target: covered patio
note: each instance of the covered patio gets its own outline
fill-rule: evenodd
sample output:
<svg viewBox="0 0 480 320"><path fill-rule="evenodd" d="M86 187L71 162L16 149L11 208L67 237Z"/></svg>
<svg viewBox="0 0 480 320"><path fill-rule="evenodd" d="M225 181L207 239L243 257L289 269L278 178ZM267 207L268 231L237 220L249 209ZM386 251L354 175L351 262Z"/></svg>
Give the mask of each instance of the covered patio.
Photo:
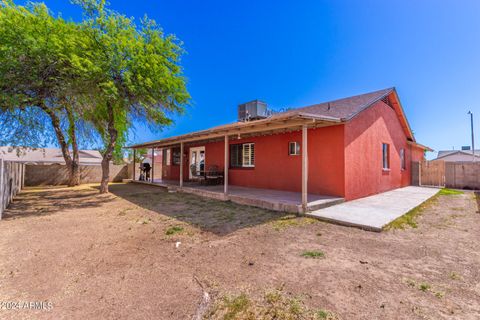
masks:
<svg viewBox="0 0 480 320"><path fill-rule="evenodd" d="M303 213L343 202L343 198L325 195L309 194L308 189L308 130L311 129L342 124L340 119L331 117L299 112L288 112L260 120L239 122L179 136L130 146L134 150L133 182L144 183L167 188L171 191L187 192L225 201L229 200L237 203L255 206L273 210L297 213ZM301 177L301 192L254 188L229 184L229 171L231 163L230 142L251 137L285 133L294 131L301 132L301 169L298 173L298 177ZM155 150L166 150L178 150L171 158L177 161L179 168L177 181L158 179L159 174L155 175ZM204 162L202 167L195 168L192 164L195 159L205 159L205 150L201 146L213 142L218 143L222 147L223 159L213 166L206 167ZM135 154L138 149L147 149L151 150L152 165L151 172L140 181L136 180L135 169L136 171ZM199 183L197 177L207 181L213 169L216 184ZM195 149L199 151L193 157L191 151ZM185 152L186 148L190 153L190 158ZM253 150L250 149L252 158L254 157ZM194 170L198 170L200 174L196 175Z"/></svg>
<svg viewBox="0 0 480 320"><path fill-rule="evenodd" d="M202 185L195 182L184 182L181 188L178 181L164 180L155 180L152 182L136 180L137 183L152 185L166 189L171 192L183 192L198 195L204 197L225 201L229 200L236 203L253 206L276 211L295 213L303 213L302 200L302 194L298 192L283 191L279 190L252 188L230 185L228 197L225 197L223 185ZM307 194L307 211L312 211L338 204L343 202L344 198L322 195Z"/></svg>

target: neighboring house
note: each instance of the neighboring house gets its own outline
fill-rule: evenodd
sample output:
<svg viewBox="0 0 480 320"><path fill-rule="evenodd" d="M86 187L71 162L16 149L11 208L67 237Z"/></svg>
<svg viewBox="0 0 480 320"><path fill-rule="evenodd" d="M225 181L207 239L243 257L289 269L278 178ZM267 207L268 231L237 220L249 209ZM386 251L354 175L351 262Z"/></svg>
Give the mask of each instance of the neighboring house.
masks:
<svg viewBox="0 0 480 320"><path fill-rule="evenodd" d="M438 151L437 158L432 161L438 160L442 160L446 162L471 162L473 159L472 150L449 150L445 151ZM476 150L474 151L475 157L475 161L480 161L480 150Z"/></svg>
<svg viewBox="0 0 480 320"><path fill-rule="evenodd" d="M424 152L432 150L417 143L394 88L378 91L315 105L294 109L272 115L265 111L265 103L255 101L239 106L239 122L173 137L130 146L135 149L146 148L163 149L163 163L162 180L188 181L192 176L191 168L206 169L216 166L225 171L225 195L229 185L302 192L302 203L306 205L306 194L334 195L350 200L405 186L411 185L411 162L424 160Z"/></svg>
<svg viewBox="0 0 480 320"><path fill-rule="evenodd" d="M4 146L0 148L0 158L10 161L20 162L25 164L34 165L59 164L65 164L65 162L61 150L56 148L36 148L22 147ZM93 150L79 150L79 161L80 165L101 165L102 157L99 151Z"/></svg>

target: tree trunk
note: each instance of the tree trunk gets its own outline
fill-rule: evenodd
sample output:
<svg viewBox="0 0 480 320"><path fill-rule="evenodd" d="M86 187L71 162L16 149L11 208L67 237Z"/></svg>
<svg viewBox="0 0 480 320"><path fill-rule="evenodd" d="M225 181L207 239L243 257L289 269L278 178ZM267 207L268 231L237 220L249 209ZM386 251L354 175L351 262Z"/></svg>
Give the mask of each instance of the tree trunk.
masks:
<svg viewBox="0 0 480 320"><path fill-rule="evenodd" d="M72 161L71 166L69 169L69 179L68 186L71 187L80 185L80 167L78 163L79 162Z"/></svg>
<svg viewBox="0 0 480 320"><path fill-rule="evenodd" d="M69 135L71 142L73 155L69 170L69 180L68 184L70 187L79 185L80 183L79 155L78 144L76 138L76 131L75 118L72 111L70 107L65 107L69 123Z"/></svg>
<svg viewBox="0 0 480 320"><path fill-rule="evenodd" d="M102 160L101 164L102 168L102 177L100 187L100 193L108 193L109 191L108 185L109 179L109 163L111 162L104 157Z"/></svg>
<svg viewBox="0 0 480 320"><path fill-rule="evenodd" d="M117 139L118 133L117 129L115 127L115 123L113 106L109 103L107 104L108 118L108 133L109 137L107 146L103 154L102 165L102 178L100 186L100 193L109 193L108 187L109 177L109 164L113 157L113 153Z"/></svg>
<svg viewBox="0 0 480 320"><path fill-rule="evenodd" d="M66 164L66 166L69 172L69 180L75 176L74 170L74 163L77 167L75 170L78 171L78 147L77 148L76 157L77 155L76 163L72 158L70 153L68 144L62 131L59 117L55 112L55 111L46 106L42 101L39 105L42 110L50 117L52 126L53 126L57 140L61 148L62 154ZM78 173L78 181L79 179L79 171ZM69 185L70 187L70 180Z"/></svg>

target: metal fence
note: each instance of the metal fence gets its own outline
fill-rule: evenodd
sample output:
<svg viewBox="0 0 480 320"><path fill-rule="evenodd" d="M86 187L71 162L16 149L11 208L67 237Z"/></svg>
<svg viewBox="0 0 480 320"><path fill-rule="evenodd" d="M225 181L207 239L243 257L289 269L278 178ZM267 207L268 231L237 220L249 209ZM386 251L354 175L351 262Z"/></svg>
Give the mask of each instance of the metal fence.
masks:
<svg viewBox="0 0 480 320"><path fill-rule="evenodd" d="M23 187L25 167L22 163L7 161L0 159L0 220L4 211L11 202L13 198Z"/></svg>

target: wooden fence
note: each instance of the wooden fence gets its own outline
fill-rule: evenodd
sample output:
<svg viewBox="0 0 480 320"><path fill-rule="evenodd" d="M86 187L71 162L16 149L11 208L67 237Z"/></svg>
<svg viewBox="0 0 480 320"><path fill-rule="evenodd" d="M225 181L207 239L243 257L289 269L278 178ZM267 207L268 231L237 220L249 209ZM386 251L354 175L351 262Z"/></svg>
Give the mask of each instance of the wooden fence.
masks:
<svg viewBox="0 0 480 320"><path fill-rule="evenodd" d="M445 187L445 161L424 161L419 163L420 169L420 177L419 184L424 186L428 186Z"/></svg>
<svg viewBox="0 0 480 320"><path fill-rule="evenodd" d="M445 186L450 188L467 189L476 190L480 190L480 162L446 162L445 165L446 168L445 173Z"/></svg>
<svg viewBox="0 0 480 320"><path fill-rule="evenodd" d="M480 162L447 162L439 160L432 160L434 161L412 162L412 185L443 187L462 189L480 190Z"/></svg>
<svg viewBox="0 0 480 320"><path fill-rule="evenodd" d="M23 186L24 176L24 164L8 161L3 160L5 159L0 159L0 220L2 217L2 213L7 207L13 199L14 196L21 190Z"/></svg>

